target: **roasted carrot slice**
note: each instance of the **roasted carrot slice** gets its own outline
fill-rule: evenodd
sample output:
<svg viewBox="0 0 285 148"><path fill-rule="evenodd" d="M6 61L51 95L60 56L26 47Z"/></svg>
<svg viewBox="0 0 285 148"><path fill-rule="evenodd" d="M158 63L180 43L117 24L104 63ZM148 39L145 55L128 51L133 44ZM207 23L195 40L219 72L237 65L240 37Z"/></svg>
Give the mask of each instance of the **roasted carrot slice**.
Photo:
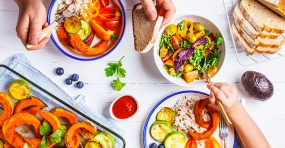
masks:
<svg viewBox="0 0 285 148"><path fill-rule="evenodd" d="M0 116L0 126L1 128L5 120L11 116L13 112L14 108L14 104L13 104L12 100L6 93L0 92L0 104L2 104L3 108L3 112Z"/></svg>
<svg viewBox="0 0 285 148"><path fill-rule="evenodd" d="M28 109L32 107L39 107L40 109L46 107L46 104L39 99L33 96L30 97L30 98L23 100L19 101L15 107L14 113L18 113L24 110Z"/></svg>
<svg viewBox="0 0 285 148"><path fill-rule="evenodd" d="M200 126L204 128L208 128L210 124L209 125L209 121L205 121L203 117L203 109L206 108L209 103L209 99L202 99L204 100L200 100L196 102L194 108L194 112L196 123Z"/></svg>
<svg viewBox="0 0 285 148"><path fill-rule="evenodd" d="M58 117L62 117L67 119L71 125L78 123L77 117L72 113L62 108L56 108L52 110L51 113Z"/></svg>
<svg viewBox="0 0 285 148"><path fill-rule="evenodd" d="M56 116L49 112L43 110L39 110L38 113L40 116L50 124L53 130L54 133L57 129L59 129L59 128L61 124L59 120Z"/></svg>

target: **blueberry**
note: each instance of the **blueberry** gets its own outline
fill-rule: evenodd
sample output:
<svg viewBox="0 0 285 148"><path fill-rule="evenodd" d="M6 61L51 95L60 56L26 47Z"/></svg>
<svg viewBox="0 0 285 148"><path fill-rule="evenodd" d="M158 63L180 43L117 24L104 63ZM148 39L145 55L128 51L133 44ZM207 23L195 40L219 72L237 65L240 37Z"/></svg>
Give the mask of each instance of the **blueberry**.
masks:
<svg viewBox="0 0 285 148"><path fill-rule="evenodd" d="M62 75L64 74L64 69L60 67L56 68L56 71L55 71L57 75L61 76Z"/></svg>
<svg viewBox="0 0 285 148"><path fill-rule="evenodd" d="M163 144L161 144L156 148L165 148Z"/></svg>
<svg viewBox="0 0 285 148"><path fill-rule="evenodd" d="M149 148L157 148L157 144L155 143L151 143L149 146Z"/></svg>
<svg viewBox="0 0 285 148"><path fill-rule="evenodd" d="M75 82L79 80L79 75L77 74L73 74L70 76L71 80Z"/></svg>
<svg viewBox="0 0 285 148"><path fill-rule="evenodd" d="M82 81L78 81L75 85L76 87L80 89L84 87L84 83Z"/></svg>
<svg viewBox="0 0 285 148"><path fill-rule="evenodd" d="M65 81L65 82L67 85L71 85L72 84L72 80L69 78L68 77Z"/></svg>

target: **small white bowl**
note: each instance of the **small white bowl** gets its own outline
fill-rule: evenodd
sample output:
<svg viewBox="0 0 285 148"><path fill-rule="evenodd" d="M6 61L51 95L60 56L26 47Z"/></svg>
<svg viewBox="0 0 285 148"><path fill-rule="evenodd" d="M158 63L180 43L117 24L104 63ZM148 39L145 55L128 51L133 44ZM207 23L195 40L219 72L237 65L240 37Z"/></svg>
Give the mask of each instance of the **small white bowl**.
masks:
<svg viewBox="0 0 285 148"><path fill-rule="evenodd" d="M203 80L196 80L190 83L186 83L183 79L171 76L163 67L164 64L161 59L159 55L159 43L163 32L166 27L170 24L176 24L176 25L183 20L187 19L192 21L195 22L199 22L204 25L206 29L213 33L219 33L224 39L224 36L222 32L220 30L213 22L208 19L201 16L193 15L187 15L183 16L174 20L167 24L162 27L158 35L155 43L153 52L156 65L160 72L166 79L175 84L180 86L187 87L194 87L203 85L207 81ZM220 47L219 48L220 52L221 50L221 55L218 67L219 68L217 72L213 77L218 73L222 66L225 58L226 51L226 47L225 38L224 41Z"/></svg>
<svg viewBox="0 0 285 148"><path fill-rule="evenodd" d="M110 116L115 120L118 121L122 121L127 120L135 116L137 113L139 109L139 105L137 100L133 95L125 94L123 95L122 95L118 97L114 100L110 106L109 111ZM113 113L112 109L115 103L116 101L117 103L117 100L125 96L129 96L133 98L136 103L137 107L137 108L134 114L129 117L124 119L120 119L116 117Z"/></svg>

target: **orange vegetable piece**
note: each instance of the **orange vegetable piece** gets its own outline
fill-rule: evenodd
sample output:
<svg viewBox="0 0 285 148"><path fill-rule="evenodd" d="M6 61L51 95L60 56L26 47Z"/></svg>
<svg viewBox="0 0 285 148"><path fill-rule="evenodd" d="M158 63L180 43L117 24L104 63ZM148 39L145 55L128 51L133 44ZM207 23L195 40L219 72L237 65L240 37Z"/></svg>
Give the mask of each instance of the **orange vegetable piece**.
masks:
<svg viewBox="0 0 285 148"><path fill-rule="evenodd" d="M52 110L51 113L58 117L62 117L67 119L69 121L71 125L78 123L77 117L72 113L62 108L56 108Z"/></svg>
<svg viewBox="0 0 285 148"><path fill-rule="evenodd" d="M219 142L217 141L215 137L211 136L210 138L206 140L205 144L205 148L221 148L221 146Z"/></svg>
<svg viewBox="0 0 285 148"><path fill-rule="evenodd" d="M174 61L176 57L179 52L182 51L182 48L178 48L180 49L176 50L172 57L172 58Z"/></svg>
<svg viewBox="0 0 285 148"><path fill-rule="evenodd" d="M79 146L80 142L81 141L74 140L74 136L77 132L78 130L83 129L89 132L94 135L95 133L96 135L97 130L96 128L89 124L85 122L81 122L83 123L78 123L71 126L67 131L65 137L65 143L67 148L74 148Z"/></svg>
<svg viewBox="0 0 285 148"><path fill-rule="evenodd" d="M46 107L46 104L39 99L33 96L30 97L30 98L23 100L19 101L15 107L14 114L15 114L28 109L32 107L37 107L41 109L42 108Z"/></svg>
<svg viewBox="0 0 285 148"><path fill-rule="evenodd" d="M209 121L205 121L203 117L203 109L210 103L209 100L210 99L202 99L204 100L197 101L195 104L194 108L194 112L196 123L200 126L204 128L208 128L210 124L209 125Z"/></svg>
<svg viewBox="0 0 285 148"><path fill-rule="evenodd" d="M98 37L102 39L102 40L109 41L114 34L114 31L106 30L101 26L94 20L90 20L90 22L89 22L91 27L95 32Z"/></svg>
<svg viewBox="0 0 285 148"><path fill-rule="evenodd" d="M3 112L0 116L0 126L1 128L5 120L11 116L13 112L14 108L14 104L13 104L12 100L6 93L0 92L0 104L2 104L3 108Z"/></svg>
<svg viewBox="0 0 285 148"><path fill-rule="evenodd" d="M74 34L70 35L71 37L71 43L74 48L78 51L83 54L92 56L93 55L97 55L104 52L106 50L108 43L108 42L103 40L98 43L93 47L90 47L83 42L79 36L80 35Z"/></svg>
<svg viewBox="0 0 285 148"><path fill-rule="evenodd" d="M4 143L4 147L2 148L15 148L13 146L7 143Z"/></svg>
<svg viewBox="0 0 285 148"><path fill-rule="evenodd" d="M26 112L32 114L32 115L36 115L37 114L40 109L41 111L41 108L36 106L34 107L32 107L28 109L22 111L22 112Z"/></svg>
<svg viewBox="0 0 285 148"><path fill-rule="evenodd" d="M56 116L49 112L43 110L39 110L38 113L40 116L50 124L53 130L54 133L58 128L59 128L61 124L59 120Z"/></svg>
<svg viewBox="0 0 285 148"><path fill-rule="evenodd" d="M174 66L174 63L172 59L168 59L164 64L170 66Z"/></svg>
<svg viewBox="0 0 285 148"><path fill-rule="evenodd" d="M3 134L6 140L15 147L23 147L25 143L24 139L19 133L15 132L15 130L17 127L25 124L30 125L34 128L35 132L35 134L39 136L39 128L41 124L41 122L33 115L28 113L24 113L22 112L13 115L7 119L4 123L2 128Z"/></svg>
<svg viewBox="0 0 285 148"><path fill-rule="evenodd" d="M218 126L220 120L219 115L219 113L215 110L207 106L206 109L207 109L209 113L211 118L210 122L210 126L208 127L207 131L206 131L203 133L198 133L194 131L191 131L190 129L189 133L192 138L196 140L200 140L207 139L214 133Z"/></svg>
<svg viewBox="0 0 285 148"><path fill-rule="evenodd" d="M185 148L197 148L197 144L196 140L190 139L192 140L188 140L188 142L186 144Z"/></svg>
<svg viewBox="0 0 285 148"><path fill-rule="evenodd" d="M69 39L69 35L67 31L65 29L63 23L59 24L58 27L57 34L59 39L62 44L68 47L71 47L72 49L72 46Z"/></svg>

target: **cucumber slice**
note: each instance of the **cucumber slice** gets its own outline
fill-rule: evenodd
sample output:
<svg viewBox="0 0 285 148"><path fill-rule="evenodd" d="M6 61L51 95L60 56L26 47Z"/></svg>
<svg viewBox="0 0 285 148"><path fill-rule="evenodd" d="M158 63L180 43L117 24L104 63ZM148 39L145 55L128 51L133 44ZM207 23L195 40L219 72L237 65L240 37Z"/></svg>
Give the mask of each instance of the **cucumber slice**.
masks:
<svg viewBox="0 0 285 148"><path fill-rule="evenodd" d="M30 89L30 85L29 87L28 83L23 80L14 80L10 85L8 89L8 91L13 98L17 100L21 100L26 99L29 97L31 91Z"/></svg>
<svg viewBox="0 0 285 148"><path fill-rule="evenodd" d="M161 109L158 113L156 117L156 120L160 120L170 122L172 124L174 123L176 114L175 115L175 111L168 107L165 107Z"/></svg>
<svg viewBox="0 0 285 148"><path fill-rule="evenodd" d="M79 35L82 40L86 39L91 33L91 28L89 24L89 23L84 20L80 20L81 22L81 28L77 34Z"/></svg>
<svg viewBox="0 0 285 148"><path fill-rule="evenodd" d="M102 147L103 148L114 148L115 142L115 140L112 135L109 134L104 132L100 132L100 133L93 137L92 140L93 141L99 143Z"/></svg>
<svg viewBox="0 0 285 148"><path fill-rule="evenodd" d="M173 132L169 134L165 139L164 144L165 148L184 148L186 144L186 139L184 135L180 132Z"/></svg>
<svg viewBox="0 0 285 148"><path fill-rule="evenodd" d="M152 137L153 138L157 141L159 142L163 142L165 138L169 133L173 132L173 130L171 125L172 124L166 121L157 121L152 124L150 129L150 133Z"/></svg>
<svg viewBox="0 0 285 148"><path fill-rule="evenodd" d="M66 19L64 23L64 27L68 33L75 34L73 33L78 33L80 31L82 24L81 26L81 22L79 18L74 16L67 18Z"/></svg>

